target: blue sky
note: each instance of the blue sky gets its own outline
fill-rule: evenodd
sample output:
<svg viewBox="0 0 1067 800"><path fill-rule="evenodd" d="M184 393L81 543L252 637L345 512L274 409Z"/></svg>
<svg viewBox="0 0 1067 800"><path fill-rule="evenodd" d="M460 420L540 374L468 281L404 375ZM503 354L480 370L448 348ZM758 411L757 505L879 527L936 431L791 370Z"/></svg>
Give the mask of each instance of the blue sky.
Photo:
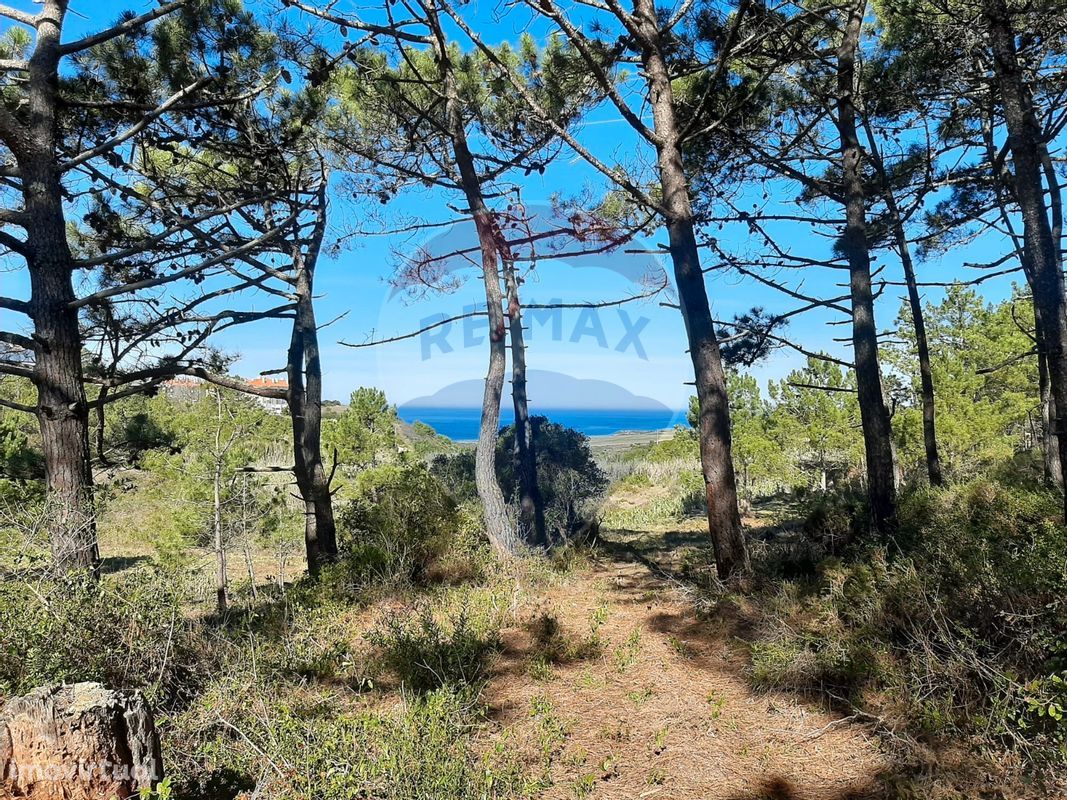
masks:
<svg viewBox="0 0 1067 800"><path fill-rule="evenodd" d="M419 327L439 314L454 315L484 299L479 277L469 271L469 279L453 294L416 300L393 295L388 280L398 263L398 255L426 242L427 237L360 237L318 269L319 322L341 318L321 331L326 397L342 400L359 385L379 386L398 404L455 382L484 375L486 350L476 342L482 331L458 324L431 343L418 339L356 351L338 344L396 335ZM593 313L570 310L560 312L561 335L555 338L550 324L532 326L528 356L530 367L612 382L680 409L693 390L685 383L692 380L682 321L677 309L661 307L659 298ZM636 286L626 275L625 254L618 254L585 269L579 263L543 262L524 286L525 303L601 301L633 294ZM283 365L288 336L287 325L283 322L233 329L215 342L238 357L235 371L248 376ZM555 194L574 195L587 189L594 195L605 186L602 177L580 159L566 152L542 174L521 179L522 197L527 207L547 205ZM758 304L774 312L792 309L797 303L749 279L717 274L709 276L708 287L715 316L727 319ZM606 110L592 116L580 137L602 160L649 161L652 152L638 148L626 125ZM108 26L122 9L145 10L153 5L142 0L72 0L67 37ZM848 355L844 345L833 340L849 334L847 325L827 326L838 315L816 312L793 320L787 334L811 349ZM437 192L418 191L403 196L376 211L388 223L413 217L436 221L453 217L445 203L462 204ZM919 264L920 279L943 281L972 276L959 264L966 258L981 258L985 248L998 249L995 244L981 242L941 263ZM494 20L495 3L482 3L476 13L493 41L516 40L523 22L517 17ZM781 238L793 252L819 256L828 245L802 225L780 227ZM753 370L762 380L779 378L803 363L802 355L783 349ZM332 208L336 232L364 224L363 210L337 194ZM877 311L880 330L893 325L904 289L891 286L879 301ZM803 276L804 291L844 293L833 285L845 276L824 273ZM736 225L718 234L725 249L745 250L749 245L746 231ZM24 275L0 273L5 294L25 295ZM1009 294L1010 278L987 282L981 290L993 301ZM797 187L783 182L771 185L772 203L794 197ZM883 253L888 280L901 280L898 262ZM33 12L33 2L15 0L10 4ZM649 246L666 241L662 232L650 238ZM537 386L530 386L531 399L537 404Z"/></svg>

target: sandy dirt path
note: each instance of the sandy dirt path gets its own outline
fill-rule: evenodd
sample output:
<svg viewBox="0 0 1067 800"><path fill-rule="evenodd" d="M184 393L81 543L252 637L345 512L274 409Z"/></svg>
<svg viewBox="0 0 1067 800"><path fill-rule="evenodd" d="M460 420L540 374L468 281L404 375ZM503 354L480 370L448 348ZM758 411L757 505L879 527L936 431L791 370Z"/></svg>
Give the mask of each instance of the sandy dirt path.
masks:
<svg viewBox="0 0 1067 800"><path fill-rule="evenodd" d="M493 717L527 748L531 761L542 759L550 784L541 796L552 798L678 798L740 800L834 800L881 797L878 776L889 766L869 730L788 694L754 693L744 678L745 652L728 625L700 619L692 600L640 564L603 558L596 566L573 575L544 594L536 605L524 610L519 623L503 631L504 649L486 693ZM567 654L544 666L548 638Z"/></svg>

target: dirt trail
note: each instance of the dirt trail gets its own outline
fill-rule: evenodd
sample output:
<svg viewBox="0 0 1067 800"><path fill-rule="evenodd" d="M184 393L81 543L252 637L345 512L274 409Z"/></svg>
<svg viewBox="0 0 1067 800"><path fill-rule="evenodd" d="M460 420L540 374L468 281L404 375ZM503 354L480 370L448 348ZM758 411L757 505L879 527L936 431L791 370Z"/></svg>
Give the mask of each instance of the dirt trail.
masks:
<svg viewBox="0 0 1067 800"><path fill-rule="evenodd" d="M738 800L840 800L878 796L878 774L888 767L874 739L864 727L851 724L787 694L755 694L744 679L745 653L727 626L700 620L691 601L640 564L606 559L545 593L538 607L526 610L521 623L504 631L505 649L486 694L495 718L528 746L533 761L548 750L552 785L542 796L550 798L678 798ZM589 638L595 628L600 650L552 665L550 670L530 668L542 646L545 614L559 622L560 635L575 643ZM545 707L561 722L566 735L553 741L545 732Z"/></svg>

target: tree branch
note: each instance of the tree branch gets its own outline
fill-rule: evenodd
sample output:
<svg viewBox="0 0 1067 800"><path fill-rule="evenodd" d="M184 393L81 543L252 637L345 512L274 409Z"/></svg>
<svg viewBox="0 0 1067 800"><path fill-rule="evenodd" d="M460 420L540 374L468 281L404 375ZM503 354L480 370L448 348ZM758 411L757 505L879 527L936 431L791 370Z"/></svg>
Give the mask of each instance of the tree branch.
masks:
<svg viewBox="0 0 1067 800"><path fill-rule="evenodd" d="M0 5L0 17L5 17L25 25L32 27L36 27L37 20L37 16L10 7L5 5Z"/></svg>
<svg viewBox="0 0 1067 800"><path fill-rule="evenodd" d="M368 347L410 339L429 331L460 320L475 317L488 317L488 311L474 311L440 320L430 325L409 333L388 338L360 343L350 343L342 340L337 343L355 349Z"/></svg>
<svg viewBox="0 0 1067 800"><path fill-rule="evenodd" d="M14 346L27 350L34 350L34 341L30 338L16 333L10 332L0 331L0 342Z"/></svg>
<svg viewBox="0 0 1067 800"><path fill-rule="evenodd" d="M0 397L0 407L8 408L14 410L31 414L37 413L35 407L28 405L19 403Z"/></svg>
<svg viewBox="0 0 1067 800"><path fill-rule="evenodd" d="M99 33L68 43L59 46L59 55L64 56L81 51L115 38L132 32L152 21L168 14L188 4L190 0L175 0L163 5L141 15L127 20Z"/></svg>
<svg viewBox="0 0 1067 800"><path fill-rule="evenodd" d="M4 309L18 312L26 315L30 315L30 306L29 302L7 297L0 297L0 309Z"/></svg>
<svg viewBox="0 0 1067 800"><path fill-rule="evenodd" d="M90 150L84 151L61 166L60 171L65 172L87 161L113 149L134 136L146 127L153 120L159 117L186 97L214 81L214 76L205 76L178 91L132 126Z"/></svg>

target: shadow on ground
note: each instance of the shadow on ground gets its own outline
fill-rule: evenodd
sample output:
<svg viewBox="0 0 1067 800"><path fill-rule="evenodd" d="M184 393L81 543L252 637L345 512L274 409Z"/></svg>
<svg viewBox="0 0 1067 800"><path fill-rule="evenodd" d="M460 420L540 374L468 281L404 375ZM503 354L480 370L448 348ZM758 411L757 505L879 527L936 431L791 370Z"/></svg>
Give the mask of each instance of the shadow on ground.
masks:
<svg viewBox="0 0 1067 800"><path fill-rule="evenodd" d="M113 556L105 557L101 560L100 569L101 574L113 574L127 570L150 560L149 556L145 555L135 555L133 556Z"/></svg>

